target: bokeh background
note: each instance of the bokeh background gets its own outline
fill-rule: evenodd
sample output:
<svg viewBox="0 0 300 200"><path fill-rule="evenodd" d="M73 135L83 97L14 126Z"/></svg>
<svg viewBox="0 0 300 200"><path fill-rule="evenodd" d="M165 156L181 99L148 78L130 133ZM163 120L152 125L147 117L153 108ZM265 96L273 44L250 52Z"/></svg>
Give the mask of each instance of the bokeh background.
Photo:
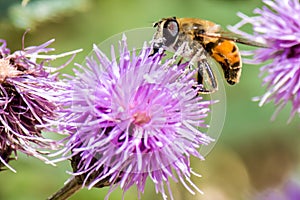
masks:
<svg viewBox="0 0 300 200"><path fill-rule="evenodd" d="M291 123L287 124L289 116L290 107L285 108L278 116L274 122L270 120L274 110L274 106L270 104L263 107L258 107L257 102L250 101L252 97L264 94L264 89L261 85L261 80L258 76L260 66L253 66L244 64L241 82L233 87L226 85L227 105L226 119L222 133L215 147L206 157L205 161L192 160L192 168L203 177L201 178L193 178L194 182L204 191L204 195L192 195L183 187L179 184L172 184L175 200L252 200L259 194L271 188L278 189L288 181L293 180L297 182L300 178L299 156L300 148L300 125L298 115ZM31 29L25 39L25 46L40 44L55 37L56 41L52 46L56 49L56 54L80 48L85 50L76 56L74 62L81 63L91 50L93 42L97 44L114 34L131 29L145 27L151 27L152 23L163 17L175 16L180 17L194 17L207 19L216 22L224 27L237 23L239 19L235 14L240 11L251 16L254 8L262 6L262 1L256 0L136 0L31 0L26 7L21 7L21 1L13 0L0 0L0 38L7 40L8 46L12 51L22 48L21 37L27 28ZM47 165L36 159L19 154L18 160L9 163L17 170L16 174L8 170L0 172L0 200L28 200L45 199L61 187L69 176L66 171L71 169L68 162L59 163L57 167ZM91 190L83 189L73 196L70 200L99 200L105 198L108 188ZM160 195L156 195L153 185L148 181L142 200L162 199ZM138 199L136 189L132 189L125 195L125 199ZM118 189L111 195L110 200L121 199L122 191ZM69 65L62 73L71 73L73 65ZM240 44L240 49L245 50L250 48ZM53 62L53 65L59 65L64 60Z"/></svg>

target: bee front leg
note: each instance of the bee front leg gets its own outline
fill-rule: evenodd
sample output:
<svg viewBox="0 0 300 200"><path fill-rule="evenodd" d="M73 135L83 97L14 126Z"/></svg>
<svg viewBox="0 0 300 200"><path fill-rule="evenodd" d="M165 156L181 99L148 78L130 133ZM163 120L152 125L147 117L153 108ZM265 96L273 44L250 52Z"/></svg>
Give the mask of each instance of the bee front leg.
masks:
<svg viewBox="0 0 300 200"><path fill-rule="evenodd" d="M193 55L189 62L189 68L192 69L197 70L199 67L199 63L197 62L203 62L208 59L207 58L204 48L199 46L198 48L197 46L197 51L195 52L191 49L189 53L187 54ZM197 63L198 66L195 67L195 63Z"/></svg>

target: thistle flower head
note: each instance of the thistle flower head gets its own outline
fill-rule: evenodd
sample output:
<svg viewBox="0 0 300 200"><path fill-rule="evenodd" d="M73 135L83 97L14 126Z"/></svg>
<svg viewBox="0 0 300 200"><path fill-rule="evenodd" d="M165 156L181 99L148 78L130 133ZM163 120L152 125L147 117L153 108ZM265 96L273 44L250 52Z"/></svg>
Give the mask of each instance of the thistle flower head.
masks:
<svg viewBox="0 0 300 200"><path fill-rule="evenodd" d="M8 164L9 160L13 159L11 153L17 154L18 150L30 156L33 156L45 161L47 160L41 151L48 149L52 149L59 144L54 141L43 137L41 131L46 128L49 120L54 120L57 116L56 112L59 107L59 93L63 88L62 84L57 79L57 73L50 73L50 70L54 71L54 68L46 68L47 62L53 59L53 56L47 56L38 63L37 58L44 55L39 55L39 53L43 53L54 50L47 47L55 40L51 40L39 46L34 46L15 52L11 54L9 49L7 48L5 40L0 40L0 130L0 168L5 166L14 171Z"/></svg>
<svg viewBox="0 0 300 200"><path fill-rule="evenodd" d="M75 77L70 77L71 92L65 96L65 110L62 129L68 129L70 134L65 147L62 160L72 158L72 164L74 171L73 175L81 178L84 185L90 187L100 187L111 185L111 192L119 185L125 193L131 186L136 185L140 194L144 190L146 179L151 179L155 185L156 191L162 193L166 199L166 193L164 186L166 185L171 196L169 183L171 179L182 182L190 191L197 190L201 192L189 179L192 173L189 160L191 156L203 159L198 150L200 146L210 143L212 139L200 130L201 127L206 128L205 119L209 111L210 101L204 101L201 96L197 96L197 89L192 89L195 84L192 73L182 77L182 70L187 64L175 65L168 61L162 61L162 54L157 54L150 56L150 47L144 46L139 53L135 50L131 53L127 48L126 40L124 37L119 46L119 56L115 55L114 48L112 48L110 60L95 44L93 50L93 55L87 57L85 65L77 65L81 70L75 70Z"/></svg>
<svg viewBox="0 0 300 200"><path fill-rule="evenodd" d="M290 121L296 113L300 114L300 32L300 4L298 0L263 0L265 6L261 9L255 9L253 13L257 15L253 17L249 17L241 13L237 14L243 19L239 23L232 27L229 27L232 31L242 35L247 38L258 41L262 41L268 45L268 48L262 48L249 52L248 55L252 55L254 58L245 61L252 64L259 64L269 60L270 62L261 68L261 75L265 75L263 83L267 88L267 92L262 97L258 98L260 106L273 101L278 108L274 115L273 119L281 109L291 102L292 106ZM247 34L239 29L246 24L249 24L253 26L253 34Z"/></svg>

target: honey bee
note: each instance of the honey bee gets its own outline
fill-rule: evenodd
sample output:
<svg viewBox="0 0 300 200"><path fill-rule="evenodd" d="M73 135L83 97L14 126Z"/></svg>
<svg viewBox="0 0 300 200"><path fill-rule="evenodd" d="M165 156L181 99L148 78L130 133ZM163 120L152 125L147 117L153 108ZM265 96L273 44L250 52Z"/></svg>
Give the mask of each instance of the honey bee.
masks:
<svg viewBox="0 0 300 200"><path fill-rule="evenodd" d="M157 53L160 48L169 51L177 53L181 57L190 59L190 65L197 65L197 77L196 77L198 84L203 85L204 79L206 79L211 88L209 89L204 88L199 91L201 93L210 93L217 90L217 82L208 60L208 58L213 58L222 68L226 81L231 85L238 83L240 79L242 64L240 52L236 43L240 43L253 46L261 47L265 47L264 45L244 38L231 32L223 31L219 25L210 21L194 18L180 18L173 17L169 18L164 18L153 25L157 29L152 39L153 49L153 54Z"/></svg>

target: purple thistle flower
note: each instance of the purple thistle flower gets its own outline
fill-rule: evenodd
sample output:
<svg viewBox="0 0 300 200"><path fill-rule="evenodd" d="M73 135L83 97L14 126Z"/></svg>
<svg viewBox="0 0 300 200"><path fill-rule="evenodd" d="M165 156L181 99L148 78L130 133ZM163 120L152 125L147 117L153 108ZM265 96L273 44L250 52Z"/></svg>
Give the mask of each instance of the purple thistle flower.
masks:
<svg viewBox="0 0 300 200"><path fill-rule="evenodd" d="M134 49L131 55L127 47L125 35L119 46L120 57L116 56L113 47L111 51L112 60L108 59L95 44L93 50L93 55L86 58L85 66L77 65L80 69L75 71L75 77L70 77L70 92L65 97L65 111L61 129L71 131L64 149L57 154L64 154L60 160L72 159L73 176L80 179L80 183L89 188L95 187L112 186L106 200L112 191L119 186L126 192L131 186L136 185L140 195L144 190L146 181L149 177L155 185L156 191L161 193L166 200L165 184L172 200L173 199L170 187L170 180L179 181L193 194L195 190L202 192L192 182L190 178L193 173L190 166L189 157L194 156L200 159L204 159L198 151L200 146L209 144L213 140L198 128L208 128L204 121L212 101L204 101L193 87L196 83L192 78L194 72L182 77L182 71L188 64L174 65L170 60L162 61L162 54L157 54L149 57L151 49L145 45L138 54Z"/></svg>
<svg viewBox="0 0 300 200"><path fill-rule="evenodd" d="M51 40L39 46L35 46L29 47L11 54L9 49L7 48L6 41L1 39L0 44L0 127L0 169L5 166L15 172L8 164L10 160L16 158L18 150L30 156L33 156L44 161L48 161L43 155L45 150L57 147L58 143L50 139L43 138L41 131L49 126L47 121L55 120L58 116L59 102L60 92L64 88L64 84L58 81L57 77L58 73L54 73L57 69L46 67L47 62L58 57L70 54L74 54L75 52L68 53L56 56L54 55L42 55L38 54L54 50L47 47L55 40ZM35 61L39 58L43 58L40 63ZM12 154L16 155L13 158Z"/></svg>
<svg viewBox="0 0 300 200"><path fill-rule="evenodd" d="M245 61L252 64L259 64L269 60L266 65L261 68L261 76L266 74L263 80L263 85L266 85L267 91L263 96L258 98L260 106L273 101L277 107L277 109L273 116L273 120L280 110L290 102L292 103L292 108L289 121L293 118L296 113L300 114L300 13L300 5L299 0L263 0L265 6L261 9L255 9L253 13L257 15L253 17L249 17L241 13L237 14L243 19L239 23L229 29L234 32L242 35L250 39L263 42L267 44L268 48L263 48L248 52L248 55L253 56L253 58ZM241 31L240 28L247 24L251 24L253 27L253 35Z"/></svg>

